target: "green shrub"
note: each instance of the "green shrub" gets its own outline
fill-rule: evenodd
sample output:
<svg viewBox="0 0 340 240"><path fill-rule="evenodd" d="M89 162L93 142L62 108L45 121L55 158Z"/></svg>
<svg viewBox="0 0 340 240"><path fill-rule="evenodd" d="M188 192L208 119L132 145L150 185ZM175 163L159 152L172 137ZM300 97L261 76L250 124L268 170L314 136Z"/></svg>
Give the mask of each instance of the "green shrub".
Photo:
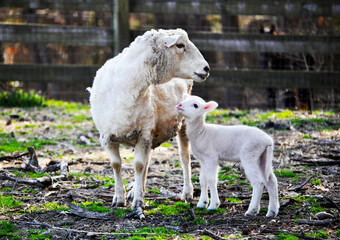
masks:
<svg viewBox="0 0 340 240"><path fill-rule="evenodd" d="M27 92L22 91L24 90L15 90L17 91L7 92L7 91L0 93L0 106L7 107L27 107L44 106L45 104L45 98L42 96L38 94L33 91Z"/></svg>

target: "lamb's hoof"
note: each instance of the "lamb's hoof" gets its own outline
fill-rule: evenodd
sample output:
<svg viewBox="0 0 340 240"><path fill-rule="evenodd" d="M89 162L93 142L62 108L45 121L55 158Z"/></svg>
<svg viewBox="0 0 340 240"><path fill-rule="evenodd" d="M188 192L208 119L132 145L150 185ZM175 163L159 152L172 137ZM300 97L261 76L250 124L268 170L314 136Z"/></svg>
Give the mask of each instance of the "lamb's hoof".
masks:
<svg viewBox="0 0 340 240"><path fill-rule="evenodd" d="M133 201L131 207L131 209L144 208L144 201L140 199L136 199L134 200Z"/></svg>
<svg viewBox="0 0 340 240"><path fill-rule="evenodd" d="M197 208L206 208L208 206L208 202L206 201L201 201L203 202L199 202L197 205Z"/></svg>
<svg viewBox="0 0 340 240"><path fill-rule="evenodd" d="M250 209L252 210L248 210L245 214L245 216L256 216L258 213L259 212L254 209Z"/></svg>
<svg viewBox="0 0 340 240"><path fill-rule="evenodd" d="M219 206L221 204L215 203L217 204L210 204L208 208L206 209L210 211L212 210L216 210Z"/></svg>
<svg viewBox="0 0 340 240"><path fill-rule="evenodd" d="M275 218L277 216L278 212L279 211L269 210L266 215L267 218Z"/></svg>
<svg viewBox="0 0 340 240"><path fill-rule="evenodd" d="M126 205L126 203L123 197L123 199L118 199L118 197L116 196L114 196L112 202L111 207L115 208L116 207L125 207Z"/></svg>
<svg viewBox="0 0 340 240"><path fill-rule="evenodd" d="M181 197L181 201L185 202L189 202L189 203L193 201L193 196L191 196L186 194L182 194Z"/></svg>

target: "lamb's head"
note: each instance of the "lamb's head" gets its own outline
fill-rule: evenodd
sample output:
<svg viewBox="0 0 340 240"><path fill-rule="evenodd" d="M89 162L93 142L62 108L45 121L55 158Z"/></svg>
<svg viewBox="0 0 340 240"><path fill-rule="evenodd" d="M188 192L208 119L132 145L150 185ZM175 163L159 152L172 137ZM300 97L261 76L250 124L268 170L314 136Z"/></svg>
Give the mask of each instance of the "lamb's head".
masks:
<svg viewBox="0 0 340 240"><path fill-rule="evenodd" d="M194 120L201 117L205 115L205 113L210 112L217 108L218 104L214 101L206 102L201 98L197 96L187 96L182 102L177 105L177 111L187 119L190 120Z"/></svg>
<svg viewBox="0 0 340 240"><path fill-rule="evenodd" d="M205 80L209 75L210 68L208 64L200 52L197 48L189 39L187 34L184 30L180 29L168 30L163 30L161 29L157 31L153 30L153 34L156 38L154 42L153 50L156 55L157 59L154 63L159 71L163 71L169 74L170 78L176 78L193 79L194 81L201 82Z"/></svg>

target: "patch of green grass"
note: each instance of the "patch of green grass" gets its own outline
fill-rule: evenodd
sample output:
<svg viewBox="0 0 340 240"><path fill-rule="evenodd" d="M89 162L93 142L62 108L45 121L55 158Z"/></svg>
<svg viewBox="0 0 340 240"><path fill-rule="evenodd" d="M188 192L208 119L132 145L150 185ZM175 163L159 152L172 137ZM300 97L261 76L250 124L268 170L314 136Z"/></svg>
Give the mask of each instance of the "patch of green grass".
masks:
<svg viewBox="0 0 340 240"><path fill-rule="evenodd" d="M30 107L41 106L45 106L45 98L42 96L38 94L33 91L27 92L22 91L24 90L15 90L17 91L7 92L7 91L0 93L0 106L5 107L25 107L23 108Z"/></svg>
<svg viewBox="0 0 340 240"><path fill-rule="evenodd" d="M335 232L335 236L340 237L340 229Z"/></svg>
<svg viewBox="0 0 340 240"><path fill-rule="evenodd" d="M62 109L67 112L78 112L84 110L88 111L90 108L90 106L88 105L81 104L72 102L68 102L57 100L47 100L46 103L47 107L53 108L58 108Z"/></svg>
<svg viewBox="0 0 340 240"><path fill-rule="evenodd" d="M161 194L161 191L159 189L155 188L154 188L150 190L152 193L157 194Z"/></svg>
<svg viewBox="0 0 340 240"><path fill-rule="evenodd" d="M21 239L21 237L16 234L15 233L16 229L15 225L11 223L6 221L7 220L4 220L0 222L0 237L2 236L7 237L4 239Z"/></svg>
<svg viewBox="0 0 340 240"><path fill-rule="evenodd" d="M41 139L28 138L25 142L18 142L17 139L10 134L0 133L0 151L7 152L26 151L27 147L31 146L33 147L37 150L47 145L54 145L58 143L55 140Z"/></svg>
<svg viewBox="0 0 340 240"><path fill-rule="evenodd" d="M16 176L18 176L20 174L19 178L20 177L24 177L35 178L39 178L45 176L47 176L47 174L45 173L27 172L23 172L15 171L12 173Z"/></svg>
<svg viewBox="0 0 340 240"><path fill-rule="evenodd" d="M190 209L190 204L181 202L177 202L176 204L170 205L159 204L156 209L155 209L148 211L147 210L148 214L154 214L158 212L159 212L163 215L168 216L177 215L181 213L188 212L186 211Z"/></svg>
<svg viewBox="0 0 340 240"><path fill-rule="evenodd" d="M321 181L319 179L313 180L312 178L311 182L312 184L317 185L321 185Z"/></svg>
<svg viewBox="0 0 340 240"><path fill-rule="evenodd" d="M125 233L135 235L128 237L124 237L124 239L133 240L142 240L147 239L156 240L169 239L178 234L173 230L168 228L162 227L145 227L141 228L135 228L128 230L122 230L116 233ZM122 238L123 235L121 235L117 234L117 238Z"/></svg>
<svg viewBox="0 0 340 240"><path fill-rule="evenodd" d="M316 233L306 233L306 235L311 237L318 238L326 239L330 237L330 236L329 232L321 230L320 230Z"/></svg>
<svg viewBox="0 0 340 240"><path fill-rule="evenodd" d="M218 175L218 180L221 181L228 181L228 184L233 184L234 182L233 180L239 179L239 176L236 174L240 174L238 172L233 170L232 166L223 166L219 172Z"/></svg>
<svg viewBox="0 0 340 240"><path fill-rule="evenodd" d="M202 225L207 224L205 220L200 217L198 217L191 222Z"/></svg>
<svg viewBox="0 0 340 240"><path fill-rule="evenodd" d="M195 207L194 210L196 214L201 215L207 215L220 214L224 214L222 213L226 212L226 209L222 208L218 208L214 210L208 210L205 208L199 208Z"/></svg>
<svg viewBox="0 0 340 240"><path fill-rule="evenodd" d="M16 200L14 196L8 196L0 195L0 210L2 211L6 211L7 209L11 209L16 208L22 206L22 203Z"/></svg>
<svg viewBox="0 0 340 240"><path fill-rule="evenodd" d="M45 231L41 229L32 229L30 230L29 230L28 234L28 238L34 240L38 240L40 239L45 240L49 240L51 236L51 234L47 235L42 233Z"/></svg>
<svg viewBox="0 0 340 240"><path fill-rule="evenodd" d="M11 191L13 189L9 187L4 187L6 188L2 188L1 191L6 192Z"/></svg>
<svg viewBox="0 0 340 240"><path fill-rule="evenodd" d="M96 202L84 201L86 202L82 202L76 205L87 210L97 212L103 213L112 212L113 210L108 208L108 207L103 206L103 203L101 202Z"/></svg>
<svg viewBox="0 0 340 240"><path fill-rule="evenodd" d="M70 208L65 204L61 205L55 202L46 202L46 203L33 206L30 207L30 210L36 213L43 213L45 212L54 210L59 211L68 211Z"/></svg>
<svg viewBox="0 0 340 240"><path fill-rule="evenodd" d="M306 125L310 125L317 130L337 130L340 128L340 124L339 123L335 124L336 123L331 123L329 120L321 118L302 119L296 118L297 119L292 119L291 122L294 126L299 127Z"/></svg>
<svg viewBox="0 0 340 240"><path fill-rule="evenodd" d="M274 173L276 176L281 177L285 177L289 178L291 177L295 177L296 175L293 171L285 170L275 170Z"/></svg>
<svg viewBox="0 0 340 240"><path fill-rule="evenodd" d="M299 238L292 235L287 234L287 235L283 233L280 234L280 235L276 237L276 240L299 240Z"/></svg>
<svg viewBox="0 0 340 240"><path fill-rule="evenodd" d="M229 197L225 199L227 200L226 201L235 203L239 203L243 201L238 198L235 198Z"/></svg>
<svg viewBox="0 0 340 240"><path fill-rule="evenodd" d="M77 115L73 115L72 118L72 122L79 123L93 119L90 117L92 116L88 116L84 114L81 114Z"/></svg>
<svg viewBox="0 0 340 240"><path fill-rule="evenodd" d="M191 180L192 183L199 182L199 177L197 176L193 176L192 175Z"/></svg>
<svg viewBox="0 0 340 240"><path fill-rule="evenodd" d="M312 139L312 136L308 135L307 135L300 136L304 139Z"/></svg>

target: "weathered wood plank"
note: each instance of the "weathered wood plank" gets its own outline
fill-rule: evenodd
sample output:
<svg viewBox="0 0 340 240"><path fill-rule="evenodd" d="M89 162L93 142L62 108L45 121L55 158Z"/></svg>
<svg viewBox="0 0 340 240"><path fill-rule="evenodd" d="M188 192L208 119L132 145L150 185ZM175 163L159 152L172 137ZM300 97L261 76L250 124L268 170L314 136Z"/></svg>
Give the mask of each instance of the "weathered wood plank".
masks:
<svg viewBox="0 0 340 240"><path fill-rule="evenodd" d="M10 42L33 43L45 44L50 43L69 45L97 46L113 46L113 30L108 28L90 27L57 26L45 25L27 24L23 25L13 24L0 24L0 42Z"/></svg>
<svg viewBox="0 0 340 240"><path fill-rule="evenodd" d="M207 86L220 86L239 87L262 88L306 88L329 89L340 89L340 72L315 72L293 71L275 71L253 70L215 70L217 69L211 71L211 76L204 82L199 84ZM8 65L4 64L0 64L0 81L13 81L36 82L65 82L69 83L82 82L91 84L96 73L100 66L58 65L19 64Z"/></svg>
<svg viewBox="0 0 340 240"><path fill-rule="evenodd" d="M69 65L60 65L26 64L0 64L0 81L11 81L34 82L39 82L44 83L52 82L75 83L79 82L84 83L89 83L89 87L93 80L96 73L100 66Z"/></svg>
<svg viewBox="0 0 340 240"><path fill-rule="evenodd" d="M201 50L205 51L246 52L252 52L256 53L269 52L294 53L340 53L340 36L310 36L288 35L251 34L224 33L196 32L189 32L189 37L194 44ZM132 35L134 38L143 33L140 31L132 31Z"/></svg>
<svg viewBox="0 0 340 240"><path fill-rule="evenodd" d="M82 11L86 10L91 11L112 11L113 1L111 0L62 0L64 1L56 0L0 0L0 7L23 8L43 9L48 8L48 9L69 10Z"/></svg>
<svg viewBox="0 0 340 240"><path fill-rule="evenodd" d="M303 1L305 0L282 1L252 0L229 0L225 2L227 12L231 15L262 15L299 17L304 16L328 16L337 17L340 13L340 2L337 0L326 0L328 1L317 0ZM169 1L171 0L163 1L137 0L130 0L131 12L158 13L169 13L192 14L220 14L221 8L219 1Z"/></svg>

